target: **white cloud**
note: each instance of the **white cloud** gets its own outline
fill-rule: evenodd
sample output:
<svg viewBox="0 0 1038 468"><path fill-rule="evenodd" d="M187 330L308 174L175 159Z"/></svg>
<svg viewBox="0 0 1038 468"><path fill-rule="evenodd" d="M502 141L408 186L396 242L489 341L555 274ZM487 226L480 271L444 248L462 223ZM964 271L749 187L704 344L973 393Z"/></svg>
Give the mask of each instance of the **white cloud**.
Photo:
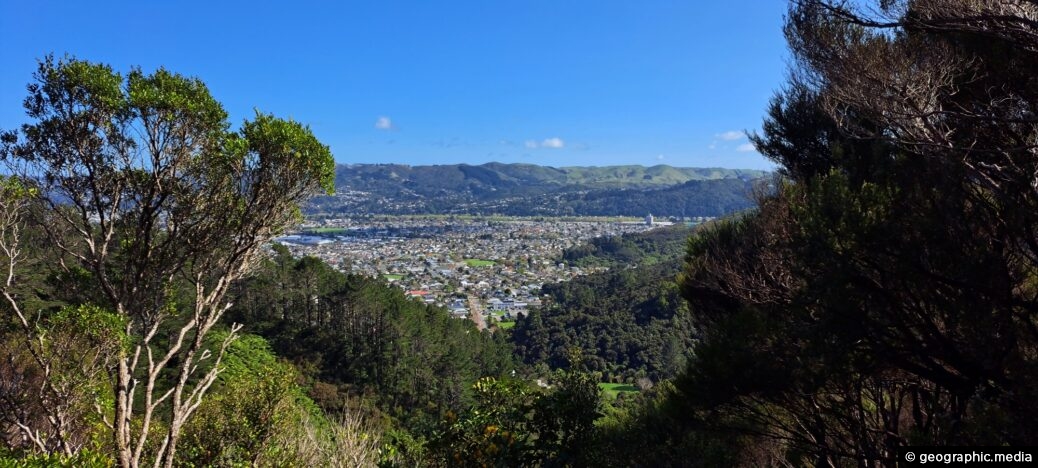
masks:
<svg viewBox="0 0 1038 468"><path fill-rule="evenodd" d="M545 148L552 148L554 149L563 148L565 144L563 140L557 137L549 138L541 142L541 146Z"/></svg>
<svg viewBox="0 0 1038 468"><path fill-rule="evenodd" d="M657 160L661 161L665 158L663 154L661 154L656 157Z"/></svg>
<svg viewBox="0 0 1038 468"><path fill-rule="evenodd" d="M746 137L743 132L733 130L729 131L715 135L715 137L721 140L726 141L731 141L740 140Z"/></svg>
<svg viewBox="0 0 1038 468"><path fill-rule="evenodd" d="M751 143L746 143L739 145L736 149L736 151L743 152L749 152L754 151L756 150L755 146Z"/></svg>
<svg viewBox="0 0 1038 468"><path fill-rule="evenodd" d="M385 116L379 116L374 125L376 129L383 130L391 130L395 128L390 118Z"/></svg>
<svg viewBox="0 0 1038 468"><path fill-rule="evenodd" d="M523 145L527 148L532 149L542 148L557 149L563 148L565 146L565 142L561 138L556 137L548 138L540 142L533 140L526 140Z"/></svg>

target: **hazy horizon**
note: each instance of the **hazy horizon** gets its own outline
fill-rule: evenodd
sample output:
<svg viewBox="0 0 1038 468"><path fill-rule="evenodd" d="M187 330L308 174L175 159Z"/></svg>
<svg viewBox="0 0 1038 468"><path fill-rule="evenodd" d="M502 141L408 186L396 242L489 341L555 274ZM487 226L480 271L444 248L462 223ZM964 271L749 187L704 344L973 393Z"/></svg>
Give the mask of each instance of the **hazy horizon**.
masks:
<svg viewBox="0 0 1038 468"><path fill-rule="evenodd" d="M742 170L774 171L776 167L764 168L736 167L708 166L692 166L669 164L665 163L647 164L629 163L631 164L597 164L575 165L563 165L541 164L521 161L513 162L489 161L473 163L465 162L441 162L421 163L415 164L403 162L384 161L376 162L345 162L337 161L336 164L345 166L364 165L397 165L414 167L429 166L448 166L463 165L478 166L494 164L511 165L531 165L558 169L575 168L599 168L632 166L650 168L659 166L670 167L678 169L709 169Z"/></svg>

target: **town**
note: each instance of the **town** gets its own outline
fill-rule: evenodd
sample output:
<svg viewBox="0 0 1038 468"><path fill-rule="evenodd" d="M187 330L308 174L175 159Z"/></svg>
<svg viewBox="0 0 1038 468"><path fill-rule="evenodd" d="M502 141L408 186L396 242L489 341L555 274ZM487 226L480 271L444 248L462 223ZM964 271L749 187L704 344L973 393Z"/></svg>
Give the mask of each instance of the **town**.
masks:
<svg viewBox="0 0 1038 468"><path fill-rule="evenodd" d="M371 216L360 218L341 218L306 222L294 233L277 239L296 256L315 256L345 272L382 277L418 300L448 308L455 317L473 319L481 329L493 324L506 328L530 308L542 305L539 290L544 283L565 281L597 270L568 265L559 261L563 250L596 237L642 232L673 223L657 220L649 214L644 220L633 218L531 218L460 216Z"/></svg>

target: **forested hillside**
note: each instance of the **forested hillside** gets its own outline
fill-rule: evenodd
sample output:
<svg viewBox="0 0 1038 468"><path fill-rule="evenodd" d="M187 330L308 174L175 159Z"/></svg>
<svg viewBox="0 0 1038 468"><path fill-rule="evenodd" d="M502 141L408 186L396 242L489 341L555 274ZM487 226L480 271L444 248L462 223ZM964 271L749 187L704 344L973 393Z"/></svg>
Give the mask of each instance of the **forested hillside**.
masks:
<svg viewBox="0 0 1038 468"><path fill-rule="evenodd" d="M688 238L694 229L681 225L651 229L647 232L620 236L607 236L591 239L589 242L566 249L561 256L565 261L578 266L602 266L611 268L652 265L680 260L683 256L687 245Z"/></svg>
<svg viewBox="0 0 1038 468"><path fill-rule="evenodd" d="M651 213L662 216L717 217L750 207L754 181L766 175L765 171L709 168L678 168L667 166L546 167L527 164L489 163L477 166L461 165L411 166L390 164L337 166L336 195L312 198L307 209L314 216L338 216L364 214L496 214L516 216L642 216Z"/></svg>
<svg viewBox="0 0 1038 468"><path fill-rule="evenodd" d="M659 264L596 274L564 283L548 285L543 288L551 305L531 311L528 316L519 319L511 332L517 355L530 365L544 363L553 368L570 368L571 353L579 351L584 366L590 371L601 372L606 382L631 382L645 376L655 382L672 377L683 367L687 350L692 343L693 329L687 307L674 280L679 268L677 260Z"/></svg>
<svg viewBox="0 0 1038 468"><path fill-rule="evenodd" d="M381 279L344 275L312 256L294 260L284 247L278 245L274 256L265 262L253 277L237 286L232 293L235 305L228 313L229 320L250 324L250 332L266 337L276 354L290 361L312 379L313 396L325 409L339 411L351 400L374 399L374 407L386 409L392 417L412 422L424 418L435 418L447 410L460 411L464 404L471 403L470 386L481 377L500 377L513 369L511 349L502 336L479 331L471 321L453 319L445 310L406 298L401 290L390 287Z"/></svg>
<svg viewBox="0 0 1038 468"><path fill-rule="evenodd" d="M694 332L687 305L681 297L676 279L681 267L681 258L691 229L683 226L673 226L644 233L593 239L590 243L565 250L562 258L580 265L609 266L610 270L562 283L545 285L542 291L547 297L545 306L518 320L510 335L517 355L528 365L544 364L552 368L569 368L573 353L578 353L586 370L600 373L604 382L630 382L646 377L655 382L674 377L684 366L687 351L693 342Z"/></svg>
<svg viewBox="0 0 1038 468"><path fill-rule="evenodd" d="M383 193L396 187L404 187L419 195L430 196L449 191L478 193L501 192L500 196L544 192L554 188L577 186L587 189L664 187L697 180L743 179L748 180L761 177L765 171L715 168L682 168L663 165L652 166L554 167L525 164L486 163L479 165L453 164L422 166L413 166L397 164L365 164L337 165L335 184L343 189Z"/></svg>

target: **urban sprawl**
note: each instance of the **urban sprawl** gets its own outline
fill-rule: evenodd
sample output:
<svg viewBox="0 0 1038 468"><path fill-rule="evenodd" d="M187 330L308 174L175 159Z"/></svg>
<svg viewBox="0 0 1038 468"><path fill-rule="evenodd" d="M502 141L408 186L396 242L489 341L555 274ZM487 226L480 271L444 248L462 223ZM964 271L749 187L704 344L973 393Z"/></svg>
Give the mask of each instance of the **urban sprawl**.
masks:
<svg viewBox="0 0 1038 468"><path fill-rule="evenodd" d="M278 239L296 256L308 255L317 257L345 272L383 277L418 300L448 308L455 317L473 319L481 328L497 321L506 326L529 308L541 305L540 288L545 283L566 281L596 270L567 265L559 260L563 250L596 237L642 232L672 223L653 219L650 214L645 219L461 217L407 216L374 216L361 218L327 219L302 225L298 232Z"/></svg>

